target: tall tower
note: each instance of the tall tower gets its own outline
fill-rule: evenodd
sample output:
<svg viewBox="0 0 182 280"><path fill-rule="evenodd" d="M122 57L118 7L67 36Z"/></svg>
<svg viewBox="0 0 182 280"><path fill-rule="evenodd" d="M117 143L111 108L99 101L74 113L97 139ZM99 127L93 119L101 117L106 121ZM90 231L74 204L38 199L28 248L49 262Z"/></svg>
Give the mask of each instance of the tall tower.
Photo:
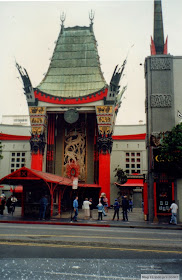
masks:
<svg viewBox="0 0 182 280"><path fill-rule="evenodd" d="M151 55L166 54L167 56L167 37L165 43L164 45L164 37L163 22L162 9L162 5L161 0L154 0L154 25L153 40L151 36Z"/></svg>
<svg viewBox="0 0 182 280"><path fill-rule="evenodd" d="M175 124L174 103L173 73L173 57L167 53L167 38L165 44L164 43L163 18L162 17L162 5L161 0L154 0L154 39L151 38L151 55L145 59L145 68L146 90L146 105L147 127L147 142L148 164L148 200L149 220L157 219L168 215L168 208L174 194L174 186L173 181L170 180L165 172L157 168L157 163L156 158L158 150L158 146L160 145L162 138L165 132L171 130ZM162 190L167 195L166 200L162 197Z"/></svg>

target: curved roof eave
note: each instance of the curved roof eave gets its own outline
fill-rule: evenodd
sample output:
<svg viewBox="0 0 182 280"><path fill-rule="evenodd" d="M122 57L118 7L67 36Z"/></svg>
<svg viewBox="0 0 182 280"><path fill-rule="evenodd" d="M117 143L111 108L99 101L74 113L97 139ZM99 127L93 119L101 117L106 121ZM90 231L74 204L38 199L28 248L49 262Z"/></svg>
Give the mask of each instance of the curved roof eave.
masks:
<svg viewBox="0 0 182 280"><path fill-rule="evenodd" d="M103 99L106 98L108 90L108 86L106 86L98 91L84 96L73 97L71 98L60 97L48 94L39 90L38 88L34 88L34 94L36 99L43 102L55 104L70 105L78 104L82 104L94 102L101 100L105 100Z"/></svg>

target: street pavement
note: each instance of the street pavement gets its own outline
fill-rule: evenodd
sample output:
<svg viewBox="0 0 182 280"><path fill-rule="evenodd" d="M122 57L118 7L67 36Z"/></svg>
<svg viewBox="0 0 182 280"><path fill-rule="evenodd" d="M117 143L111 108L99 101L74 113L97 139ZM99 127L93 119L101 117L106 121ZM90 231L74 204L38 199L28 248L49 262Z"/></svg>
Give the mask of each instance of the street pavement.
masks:
<svg viewBox="0 0 182 280"><path fill-rule="evenodd" d="M132 260L109 260L103 260L96 259L92 260L82 259L81 261L76 259L52 259L38 258L34 259L31 258L27 259L8 259L0 261L1 268L0 271L2 271L1 276L2 280L47 280L111 280L141 280L141 274L148 275L148 278L144 278L149 280L151 275L156 276L155 280L163 280L180 279L181 273L179 269L181 262L176 260L162 260L158 261L154 260L142 260L138 259ZM172 274L178 276L179 278L172 278Z"/></svg>
<svg viewBox="0 0 182 280"><path fill-rule="evenodd" d="M182 229L182 225L173 226L166 223L161 223L155 224L144 221L141 209L136 209L131 213L129 213L129 222L125 222L121 221L122 215L119 220L112 221L113 209L109 209L108 215L101 221L97 221L97 210L94 210L93 216L93 220L85 220L83 211L79 210L79 218L77 223L71 222L71 212L62 213L61 217L54 217L50 220L42 221L35 219L26 219L21 217L21 208L16 207L16 213L13 217L5 212L4 216L0 216L0 245L1 249L0 266L0 279L19 280L55 280L59 279L64 280L141 280L141 274L155 275L157 280L172 280L171 275L176 274L179 280L182 276L182 251L181 232L173 229ZM164 231L160 229L168 229Z"/></svg>
<svg viewBox="0 0 182 280"><path fill-rule="evenodd" d="M103 220L98 222L98 216L97 209L93 210L93 219L85 219L83 210L79 209L78 221L76 222L71 221L71 211L63 212L59 215L52 217L43 221L35 218L25 217L21 217L21 207L16 207L14 215L7 214L6 208L2 217L0 214L0 223L6 223L29 224L38 224L67 225L88 226L109 227L113 227L136 228L146 228L165 229L169 229L182 230L182 223L179 223L176 225L169 224L169 222L150 222L144 220L144 215L141 208L134 208L133 211L128 213L128 221L122 221L122 214L120 209L120 218L118 222L116 218L112 221L114 210L109 208L108 211L107 216L103 216ZM170 215L169 218L170 221Z"/></svg>

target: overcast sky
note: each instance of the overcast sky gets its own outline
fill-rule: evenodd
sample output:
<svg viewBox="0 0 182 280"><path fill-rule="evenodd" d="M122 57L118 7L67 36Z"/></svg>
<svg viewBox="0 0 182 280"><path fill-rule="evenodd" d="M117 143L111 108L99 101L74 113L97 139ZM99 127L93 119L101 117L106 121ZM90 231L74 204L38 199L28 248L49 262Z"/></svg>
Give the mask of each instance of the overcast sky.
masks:
<svg viewBox="0 0 182 280"><path fill-rule="evenodd" d="M60 16L62 12L66 13L65 27L74 26L87 26L90 24L89 13L92 9L95 13L94 24L94 31L97 42L101 65L102 70L107 83L109 83L115 67L118 63L120 65L128 55L127 64L125 70L125 75L121 81L121 87L127 85L127 90L124 95L122 104L116 120L116 124L138 124L141 119L145 124L145 92L144 65L145 57L150 56L150 36L153 35L153 0L132 1L128 0L121 0L119 1L58 1L54 2L40 1L0 2L0 18L1 34L0 53L1 57L0 64L0 123L2 115L28 114L28 108L23 91L23 85L20 77L15 65L15 60L28 71L33 87L36 87L42 80L48 68L50 61L60 29ZM162 3L163 10L164 36L168 36L168 52L172 55L182 55L182 18L181 14L182 10L182 0L163 0Z"/></svg>

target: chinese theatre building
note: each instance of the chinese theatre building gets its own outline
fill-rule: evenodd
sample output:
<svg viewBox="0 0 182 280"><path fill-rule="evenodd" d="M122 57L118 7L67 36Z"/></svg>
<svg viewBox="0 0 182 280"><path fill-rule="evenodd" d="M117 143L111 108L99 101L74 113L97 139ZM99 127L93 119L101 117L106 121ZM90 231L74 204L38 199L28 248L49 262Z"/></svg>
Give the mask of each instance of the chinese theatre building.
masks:
<svg viewBox="0 0 182 280"><path fill-rule="evenodd" d="M93 30L93 22L94 16L92 12L90 15L90 25L87 27L64 27L65 15L61 16L61 28L46 75L39 85L33 87L30 79L26 70L16 63L16 65L24 84L24 93L26 96L29 112L31 124L31 137L30 141L31 149L31 169L51 174L55 174L60 177L69 179L78 178L78 196L94 196L97 204L100 192L104 192L110 201L110 156L112 148L112 137L113 129L117 112L120 105L120 100L125 88L119 93L119 83L125 66L126 60L119 70L115 69L109 85L105 81L100 65L96 39ZM56 190L52 195L51 200L55 199Z"/></svg>

